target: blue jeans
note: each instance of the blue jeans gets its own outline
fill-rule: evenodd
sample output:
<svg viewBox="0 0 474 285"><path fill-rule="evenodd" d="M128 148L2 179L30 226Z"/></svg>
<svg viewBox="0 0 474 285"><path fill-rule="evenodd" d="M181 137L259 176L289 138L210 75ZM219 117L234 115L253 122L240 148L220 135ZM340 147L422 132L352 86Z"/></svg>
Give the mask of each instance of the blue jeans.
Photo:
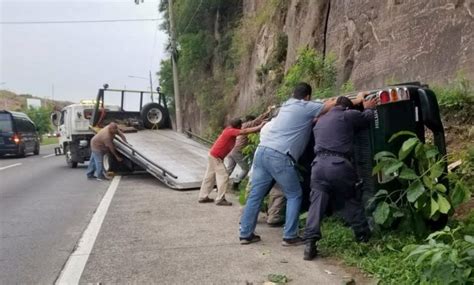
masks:
<svg viewBox="0 0 474 285"><path fill-rule="evenodd" d="M299 213L302 199L302 191L298 176L290 157L274 150L270 148L259 146L256 151L253 163L253 170L251 184L251 189L241 218L240 235L241 238L248 238L255 230L262 201L269 191L272 181L274 180L281 186L287 200L286 213L286 219L284 229L283 238L288 239L297 237Z"/></svg>
<svg viewBox="0 0 474 285"><path fill-rule="evenodd" d="M99 178L104 176L103 173L103 161L102 163L103 157L103 153L94 151L92 151L89 163L87 170L87 177L91 177L94 176Z"/></svg>

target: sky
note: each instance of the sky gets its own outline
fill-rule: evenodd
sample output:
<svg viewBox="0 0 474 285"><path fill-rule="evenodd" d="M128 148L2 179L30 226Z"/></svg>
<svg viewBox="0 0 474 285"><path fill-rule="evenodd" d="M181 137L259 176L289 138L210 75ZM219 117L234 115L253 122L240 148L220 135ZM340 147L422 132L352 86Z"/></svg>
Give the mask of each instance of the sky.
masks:
<svg viewBox="0 0 474 285"><path fill-rule="evenodd" d="M23 21L66 21L89 20L144 19L160 18L160 21L65 24L28 24L22 25L0 24L0 62L0 89L6 89L19 94L31 94L35 96L78 102L82 99L94 99L98 90L104 83L108 83L110 87L118 89L149 90L149 70L154 74L159 70L160 61L170 56L164 50L169 37L157 27L162 21L163 16L158 11L159 0L146 0L138 6L131 0L0 0L0 22ZM158 79L154 76L152 81L155 89ZM129 76L142 77L133 78Z"/></svg>

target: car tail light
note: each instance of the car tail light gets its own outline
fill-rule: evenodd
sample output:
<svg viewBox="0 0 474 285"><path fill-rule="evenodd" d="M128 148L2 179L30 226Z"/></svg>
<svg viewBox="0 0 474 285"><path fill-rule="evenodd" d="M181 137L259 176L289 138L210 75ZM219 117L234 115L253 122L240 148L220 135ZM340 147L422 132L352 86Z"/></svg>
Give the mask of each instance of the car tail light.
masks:
<svg viewBox="0 0 474 285"><path fill-rule="evenodd" d="M384 90L382 91L380 91L379 96L380 103L383 104L390 102L390 96L388 91Z"/></svg>
<svg viewBox="0 0 474 285"><path fill-rule="evenodd" d="M390 89L390 100L391 102L395 102L399 100L399 97L396 89Z"/></svg>
<svg viewBox="0 0 474 285"><path fill-rule="evenodd" d="M14 134L11 139L11 142L12 140L15 144L19 144L21 142L21 138L18 134Z"/></svg>
<svg viewBox="0 0 474 285"><path fill-rule="evenodd" d="M406 88L399 88L398 91L399 92L400 100L408 100L410 99L408 89Z"/></svg>

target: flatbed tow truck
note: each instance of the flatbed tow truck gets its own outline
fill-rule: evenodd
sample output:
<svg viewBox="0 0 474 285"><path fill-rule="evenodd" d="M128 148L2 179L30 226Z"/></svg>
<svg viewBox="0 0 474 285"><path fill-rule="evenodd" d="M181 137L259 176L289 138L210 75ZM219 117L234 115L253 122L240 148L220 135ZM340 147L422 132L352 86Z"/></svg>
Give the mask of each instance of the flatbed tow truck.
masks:
<svg viewBox="0 0 474 285"><path fill-rule="evenodd" d="M124 162L118 163L112 155L104 155L104 170L109 171L128 171L145 170L171 188L178 190L194 189L200 187L206 167L208 148L194 140L184 134L178 133L171 129L171 121L165 96L158 91L158 101L153 100L153 95L146 91L109 89L107 84L98 91L92 116L90 120L92 129L96 131L113 121L117 123L120 129L124 132L128 142L124 142L118 136L114 140L114 144L118 152L124 157ZM106 108L106 100L110 101L110 95L120 96L120 107L117 111ZM138 111L126 111L124 104L126 100L131 100L138 102ZM151 102L144 104L145 95L151 95Z"/></svg>

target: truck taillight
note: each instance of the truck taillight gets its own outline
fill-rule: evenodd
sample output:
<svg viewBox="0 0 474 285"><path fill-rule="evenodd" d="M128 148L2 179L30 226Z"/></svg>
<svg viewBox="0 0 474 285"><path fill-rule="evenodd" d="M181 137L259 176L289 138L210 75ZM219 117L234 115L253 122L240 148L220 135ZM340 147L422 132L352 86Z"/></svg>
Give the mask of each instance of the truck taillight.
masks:
<svg viewBox="0 0 474 285"><path fill-rule="evenodd" d="M409 97L408 89L406 88L398 88L398 90L397 90L400 100L407 100L411 99Z"/></svg>
<svg viewBox="0 0 474 285"><path fill-rule="evenodd" d="M390 96L388 91L384 90L382 91L380 91L379 96L380 103L383 104L390 102Z"/></svg>
<svg viewBox="0 0 474 285"><path fill-rule="evenodd" d="M390 100L391 102L395 102L399 100L399 95L398 97L397 90L395 89L390 89Z"/></svg>

